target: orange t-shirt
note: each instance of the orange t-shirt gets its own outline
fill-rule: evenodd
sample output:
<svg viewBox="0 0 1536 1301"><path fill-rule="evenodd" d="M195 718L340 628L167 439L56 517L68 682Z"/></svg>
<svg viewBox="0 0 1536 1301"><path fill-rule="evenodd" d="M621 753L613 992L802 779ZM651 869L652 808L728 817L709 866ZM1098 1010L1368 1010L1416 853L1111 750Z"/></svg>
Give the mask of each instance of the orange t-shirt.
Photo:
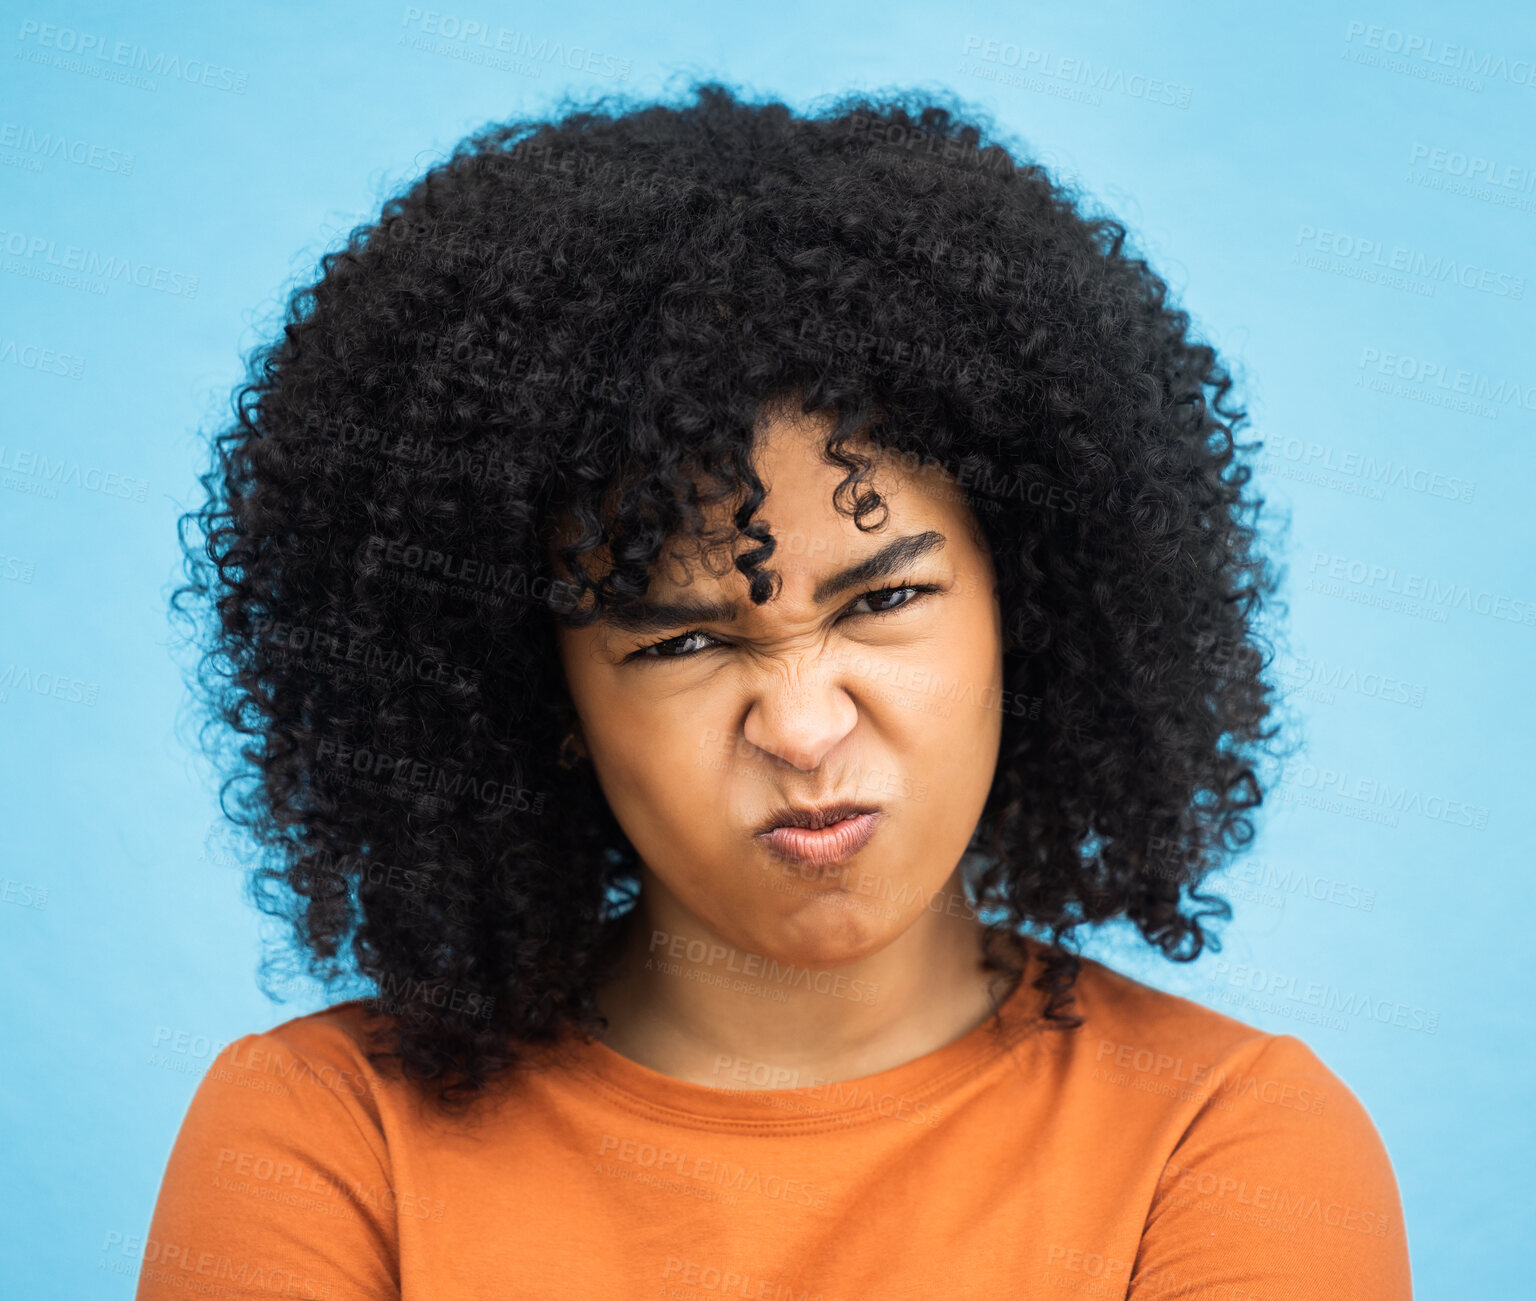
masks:
<svg viewBox="0 0 1536 1301"><path fill-rule="evenodd" d="M355 1301L391 1298L730 1301L878 1301L962 1297L1407 1301L1411 1296L1408 1252L1396 1181L1384 1146L1362 1105L1298 1038L1266 1033L1085 959L1077 985L1078 1030L1039 1030L1038 949L1031 943L1029 971L1004 1006L1001 1038L991 1018L961 1038L904 1065L856 1080L760 1090L684 1083L574 1035L535 1072L514 1072L477 1121L430 1115L404 1082L367 1064L361 1003L347 1002L230 1043L199 1085L172 1151L142 1255L137 1301L194 1295ZM758 1077L769 1068L727 1060L721 1079Z"/></svg>

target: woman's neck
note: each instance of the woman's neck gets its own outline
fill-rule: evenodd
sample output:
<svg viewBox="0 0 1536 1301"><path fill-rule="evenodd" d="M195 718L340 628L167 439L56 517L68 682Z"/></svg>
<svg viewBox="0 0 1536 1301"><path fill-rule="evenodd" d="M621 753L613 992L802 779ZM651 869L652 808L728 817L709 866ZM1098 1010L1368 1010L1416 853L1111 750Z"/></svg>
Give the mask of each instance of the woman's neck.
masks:
<svg viewBox="0 0 1536 1301"><path fill-rule="evenodd" d="M987 971L982 963L985 928L976 917L926 910L891 944L864 959L833 968L796 963L731 945L693 918L681 918L668 908L647 909L645 892L622 927L610 976L598 987L597 1005L610 1024L598 1040L625 1057L675 1079L717 1087L738 1087L742 1078L847 1080L895 1068L954 1041L989 1019L1018 985L1018 970Z"/></svg>

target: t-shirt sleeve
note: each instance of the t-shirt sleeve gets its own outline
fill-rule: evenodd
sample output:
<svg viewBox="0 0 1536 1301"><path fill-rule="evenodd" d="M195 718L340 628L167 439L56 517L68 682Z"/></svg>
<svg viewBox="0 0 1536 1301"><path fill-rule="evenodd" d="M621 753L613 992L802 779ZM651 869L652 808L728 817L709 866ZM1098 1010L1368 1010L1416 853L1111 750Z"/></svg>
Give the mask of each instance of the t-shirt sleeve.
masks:
<svg viewBox="0 0 1536 1301"><path fill-rule="evenodd" d="M387 1151L373 1117L369 1075L322 1061L316 1064L269 1032L237 1039L219 1054L196 1090L170 1154L141 1258L136 1301L204 1294L232 1298L311 1298L322 1301L399 1301L397 1226L390 1190Z"/></svg>
<svg viewBox="0 0 1536 1301"><path fill-rule="evenodd" d="M1126 1301L1162 1301L1181 1295L1219 1301L1337 1301L1412 1301L1409 1259L1398 1188L1384 1144L1361 1103L1300 1039L1280 1034L1210 1080L1210 1097L1176 1146L1160 1178L1140 1244Z"/></svg>

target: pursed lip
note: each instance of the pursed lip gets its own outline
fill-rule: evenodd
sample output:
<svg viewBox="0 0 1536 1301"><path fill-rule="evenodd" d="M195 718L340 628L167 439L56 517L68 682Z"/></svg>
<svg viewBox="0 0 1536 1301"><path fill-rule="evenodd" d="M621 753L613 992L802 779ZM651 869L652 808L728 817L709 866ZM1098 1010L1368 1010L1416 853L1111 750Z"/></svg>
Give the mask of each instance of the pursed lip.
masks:
<svg viewBox="0 0 1536 1301"><path fill-rule="evenodd" d="M799 828L817 830L850 817L866 813L874 814L881 811L880 806L854 801L844 801L817 806L799 806L787 805L775 810L759 828L757 835L767 835L779 827Z"/></svg>

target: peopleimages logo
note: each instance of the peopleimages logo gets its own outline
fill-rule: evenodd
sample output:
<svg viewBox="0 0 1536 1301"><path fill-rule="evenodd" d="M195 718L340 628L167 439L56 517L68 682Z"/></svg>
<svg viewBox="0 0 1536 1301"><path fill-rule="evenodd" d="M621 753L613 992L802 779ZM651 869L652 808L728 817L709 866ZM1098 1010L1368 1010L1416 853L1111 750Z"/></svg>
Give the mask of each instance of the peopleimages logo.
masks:
<svg viewBox="0 0 1536 1301"><path fill-rule="evenodd" d="M1507 378L1496 379L1489 374L1448 365L1444 362L1368 346L1363 349L1358 367L1363 374L1356 378L1356 386L1365 385L1374 390L1462 409L1475 409L1476 404L1483 404L1481 413L1497 418L1500 409L1514 406L1536 413L1536 385ZM1376 376L1385 377L1385 382L1377 380Z"/></svg>
<svg viewBox="0 0 1536 1301"><path fill-rule="evenodd" d="M27 480L34 480L37 488L47 490L40 495L57 496L57 488L61 486L77 486L86 490L140 502L146 501L148 481L104 470L96 466L87 466L67 457L54 457L25 448L14 448L0 443L0 471L6 474L5 486L25 488ZM27 476L26 480L11 481L10 475Z"/></svg>
<svg viewBox="0 0 1536 1301"><path fill-rule="evenodd" d="M1490 814L1489 808L1434 794L1426 796L1421 792L1404 786L1395 787L1387 780L1354 776L1344 770L1325 767L1299 760L1291 760L1284 765L1280 786L1296 790L1311 791L1382 808L1401 814L1414 814L1455 825L1486 829Z"/></svg>
<svg viewBox="0 0 1536 1301"><path fill-rule="evenodd" d="M510 54L547 64L558 63L569 69L620 80L628 80L631 67L630 60L584 46L541 37L536 41L527 33L416 6L407 6L400 25L459 44L478 46L483 50L501 54Z"/></svg>
<svg viewBox="0 0 1536 1301"><path fill-rule="evenodd" d="M1348 23L1345 39L1348 44L1358 43L1363 47L1438 68L1449 68L1491 79L1502 79L1518 85L1536 88L1536 60L1477 51L1474 47L1449 43L1425 35L1405 32L1399 29L1353 20Z"/></svg>
<svg viewBox="0 0 1536 1301"><path fill-rule="evenodd" d="M111 41L102 36L30 20L24 20L17 38L22 42L35 41L37 47L31 61L48 63L68 69L99 73L99 64L108 64L177 79L188 83L244 95L249 73L200 59L183 59L177 54L168 55L163 51L154 52L133 42ZM43 50L56 50L73 58L61 59L43 54ZM96 61L97 67L84 63L87 59ZM154 89L154 82L143 88Z"/></svg>
<svg viewBox="0 0 1536 1301"><path fill-rule="evenodd" d="M61 251L57 241L41 236L31 236L19 231L0 231L0 250L7 254L33 262L39 261L50 267L79 272L102 281L125 280L140 287L188 298L197 297L199 277L115 254L108 254L74 245L64 245Z"/></svg>
<svg viewBox="0 0 1536 1301"><path fill-rule="evenodd" d="M1121 69L1095 64L1089 59L1062 55L1016 43L991 39L972 34L966 36L962 54L1043 77L1055 79L1100 92L1125 94L1129 97L1184 109L1189 107L1193 87L1174 80L1148 76L1140 72L1128 74Z"/></svg>
<svg viewBox="0 0 1536 1301"><path fill-rule="evenodd" d="M83 374L83 361L80 357L9 338L0 338L0 363L8 363L43 373L78 379Z"/></svg>
<svg viewBox="0 0 1536 1301"><path fill-rule="evenodd" d="M1319 551L1314 554L1311 569L1313 575L1325 573L1326 577L1413 600L1421 600L1432 606L1448 609L1461 609L1528 626L1536 624L1536 603L1482 590L1475 591L1467 585L1410 572L1400 577L1398 569L1394 566L1366 562Z"/></svg>
<svg viewBox="0 0 1536 1301"><path fill-rule="evenodd" d="M1390 703L1406 704L1416 708L1422 707L1426 690L1424 685L1401 680L1393 676L1369 670L1362 673L1358 668L1313 657L1289 656L1289 662L1281 671L1282 676L1295 688L1318 687L1330 693L1336 691L1351 692Z"/></svg>
<svg viewBox="0 0 1536 1301"><path fill-rule="evenodd" d="M1288 436L1266 442L1262 455L1271 468L1283 476L1328 487L1336 487L1377 500L1382 500L1381 486L1388 486L1469 504L1475 492L1476 483L1423 466L1414 466L1350 449L1336 449L1319 442ZM1329 474L1354 482L1334 483L1327 478ZM1280 465L1281 460L1291 462L1292 466Z"/></svg>
<svg viewBox="0 0 1536 1301"><path fill-rule="evenodd" d="M1382 241L1301 222L1295 242L1298 251L1292 260L1300 260L1302 248L1337 258L1347 267L1362 274L1352 277L1370 280L1379 275L1414 276L1433 283L1452 281L1464 288L1521 300L1524 294L1525 278L1437 254L1433 257L1421 250L1401 245L1385 246Z"/></svg>
<svg viewBox="0 0 1536 1301"><path fill-rule="evenodd" d="M1420 1008L1362 990L1345 990L1326 982L1306 981L1287 973L1269 971L1246 964L1234 964L1225 959L1217 959L1205 973L1208 980L1232 989L1302 1004L1308 1007L1349 1016L1363 1016L1378 1022L1432 1034L1438 1030L1439 1011Z"/></svg>
<svg viewBox="0 0 1536 1301"><path fill-rule="evenodd" d="M1451 176L1519 192L1536 192L1536 168L1524 167L1451 149L1415 142L1410 151L1410 165L1421 164L1433 171L1444 173Z"/></svg>
<svg viewBox="0 0 1536 1301"><path fill-rule="evenodd" d="M809 991L869 1004L876 1003L879 984L849 977L846 973L780 963L775 959L699 939L653 929L646 966L652 968L658 952L676 962L686 962L695 967L713 968L723 960L725 972L756 978L790 987L803 986Z"/></svg>
<svg viewBox="0 0 1536 1301"><path fill-rule="evenodd" d="M603 1133L598 1148L597 1157L644 1168L656 1174L700 1181L736 1195L752 1194L789 1204L825 1211L831 1190L830 1186L785 1177L758 1167L740 1166L728 1160L657 1145L625 1136Z"/></svg>
<svg viewBox="0 0 1536 1301"><path fill-rule="evenodd" d="M1234 871L1235 878L1260 890L1273 892L1283 908L1286 898L1300 895L1316 901L1365 912L1373 912L1377 896L1377 891L1289 865L1283 866L1263 860L1250 860L1239 865Z"/></svg>
<svg viewBox="0 0 1536 1301"><path fill-rule="evenodd" d="M35 157L52 159L128 177L133 173L135 157L132 153L107 147L97 143L47 131L40 133L30 126L7 121L0 123L0 147L20 150Z"/></svg>

